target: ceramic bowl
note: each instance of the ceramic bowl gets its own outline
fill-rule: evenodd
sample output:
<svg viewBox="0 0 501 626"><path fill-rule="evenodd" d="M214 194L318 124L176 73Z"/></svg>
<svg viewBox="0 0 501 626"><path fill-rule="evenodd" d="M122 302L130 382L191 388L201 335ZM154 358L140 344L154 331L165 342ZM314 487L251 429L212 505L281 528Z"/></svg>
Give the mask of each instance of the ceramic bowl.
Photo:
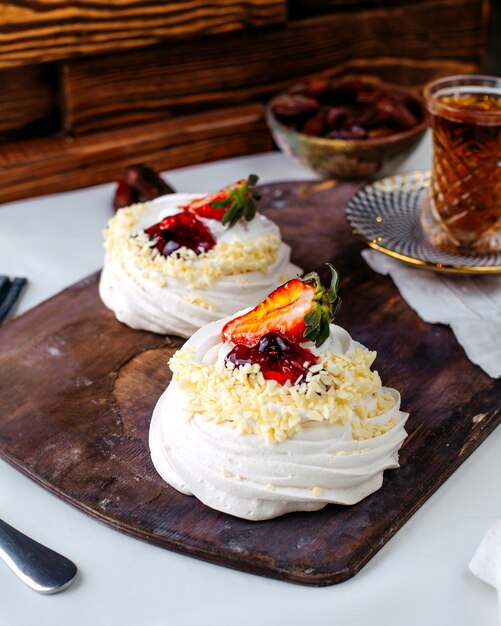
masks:
<svg viewBox="0 0 501 626"><path fill-rule="evenodd" d="M395 173L397 168L417 147L426 131L428 124L428 116L423 99L411 91L391 85L376 83L404 96L413 103L414 110L418 111L418 123L413 127L384 137L360 139L336 139L305 134L278 120L273 110L274 102L278 96L272 99L266 108L266 120L277 144L284 153L296 162L325 178L354 179L373 179ZM286 93L297 92L297 86Z"/></svg>

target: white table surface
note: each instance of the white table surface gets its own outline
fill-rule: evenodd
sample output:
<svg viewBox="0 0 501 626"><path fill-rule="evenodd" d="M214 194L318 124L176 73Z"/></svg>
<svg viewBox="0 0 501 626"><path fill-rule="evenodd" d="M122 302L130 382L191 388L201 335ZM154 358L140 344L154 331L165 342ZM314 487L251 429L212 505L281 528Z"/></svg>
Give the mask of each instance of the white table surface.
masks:
<svg viewBox="0 0 501 626"><path fill-rule="evenodd" d="M14 526L72 558L79 566L79 578L71 588L55 596L41 596L27 588L0 563L0 626L116 625L233 626L327 624L358 626L470 626L498 624L496 592L469 573L467 565L485 530L501 516L499 477L501 473L501 429L497 429L358 574L343 584L324 588L303 587L234 571L160 549L112 530L49 493L4 462L0 462L0 516ZM100 267L103 255L101 232L111 214L112 184L93 188L0 205L0 273L27 276L30 282L16 313L23 312ZM270 153L167 172L168 178L179 191L212 190L255 172L263 182L313 178L278 153ZM429 136L400 170L425 169L431 165Z"/></svg>

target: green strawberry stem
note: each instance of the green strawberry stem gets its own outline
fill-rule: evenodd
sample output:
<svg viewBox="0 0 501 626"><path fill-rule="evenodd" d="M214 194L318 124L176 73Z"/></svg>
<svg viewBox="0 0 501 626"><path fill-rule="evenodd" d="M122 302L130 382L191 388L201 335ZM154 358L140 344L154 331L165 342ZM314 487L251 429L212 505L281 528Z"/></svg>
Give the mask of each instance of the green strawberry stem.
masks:
<svg viewBox="0 0 501 626"><path fill-rule="evenodd" d="M337 271L331 264L325 264L331 269L331 282L328 289L322 286L320 279L317 273L313 272L300 279L304 282L315 285L315 290L312 301L312 308L304 317L306 328L304 332L304 337L315 343L317 347L321 346L329 336L330 330L329 326L331 321L333 321L341 306L341 299L338 295L339 276Z"/></svg>
<svg viewBox="0 0 501 626"><path fill-rule="evenodd" d="M225 199L211 202L210 206L214 208L221 208L226 209L221 221L223 225L228 224L230 228L243 218L247 221L254 219L256 212L255 200L259 200L260 196L255 187L258 180L258 176L254 174L250 174L248 179L243 181L230 191Z"/></svg>

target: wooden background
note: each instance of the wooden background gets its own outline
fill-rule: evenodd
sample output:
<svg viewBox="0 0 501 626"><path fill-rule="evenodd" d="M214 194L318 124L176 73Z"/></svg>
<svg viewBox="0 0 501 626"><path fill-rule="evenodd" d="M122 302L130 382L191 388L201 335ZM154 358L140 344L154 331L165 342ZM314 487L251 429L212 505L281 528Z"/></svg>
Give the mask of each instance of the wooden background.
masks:
<svg viewBox="0 0 501 626"><path fill-rule="evenodd" d="M211 4L200 0L5 0L0 7L0 202L114 180L126 163L145 161L161 170L271 149L273 142L264 122L263 104L274 93L299 80L318 75L358 75L376 77L417 88L434 77L484 69L490 8L489 0L220 0Z"/></svg>

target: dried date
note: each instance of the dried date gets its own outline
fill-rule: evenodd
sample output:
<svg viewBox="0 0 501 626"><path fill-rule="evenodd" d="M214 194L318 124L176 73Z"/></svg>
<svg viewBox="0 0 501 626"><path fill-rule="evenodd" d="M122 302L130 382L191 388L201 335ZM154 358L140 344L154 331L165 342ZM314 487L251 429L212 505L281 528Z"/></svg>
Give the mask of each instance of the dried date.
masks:
<svg viewBox="0 0 501 626"><path fill-rule="evenodd" d="M113 209L116 211L121 208L129 206L135 203L139 202L139 196L136 190L131 187L125 180L121 179L122 180L117 181L117 184L113 200Z"/></svg>
<svg viewBox="0 0 501 626"><path fill-rule="evenodd" d="M272 104L273 112L278 116L284 118L293 118L306 115L310 115L316 113L319 108L319 102L315 99L299 94L288 93L275 98Z"/></svg>
<svg viewBox="0 0 501 626"><path fill-rule="evenodd" d="M305 91L305 95L315 99L320 99L327 94L332 90L333 80L326 78L318 77L312 79L307 85Z"/></svg>
<svg viewBox="0 0 501 626"><path fill-rule="evenodd" d="M348 128L342 128L338 130L331 131L327 136L327 137L335 139L351 140L356 139L365 139L367 136L367 131L359 125L353 125Z"/></svg>
<svg viewBox="0 0 501 626"><path fill-rule="evenodd" d="M417 124L417 120L410 111L406 108L404 104L400 103L389 97L383 97L376 102L377 113L376 117L377 123L386 122L392 122L396 127L400 127L404 129L413 127Z"/></svg>
<svg viewBox="0 0 501 626"><path fill-rule="evenodd" d="M375 139L388 136L394 134L394 129L391 129L387 127L380 127L368 131L367 133L367 137L371 139Z"/></svg>
<svg viewBox="0 0 501 626"><path fill-rule="evenodd" d="M353 115L349 108L345 106L331 106L327 111L326 118L328 126L332 129L336 129L345 126L348 122L349 118L353 118Z"/></svg>
<svg viewBox="0 0 501 626"><path fill-rule="evenodd" d="M153 169L142 164L135 164L126 167L124 171L124 178L117 181L117 184L113 200L113 207L115 211L135 203L147 201L166 194L175 193L175 190Z"/></svg>
<svg viewBox="0 0 501 626"><path fill-rule="evenodd" d="M418 102L392 86L360 80L334 80L318 76L307 83L292 86L289 92L276 97L272 102L271 108L279 120L286 125L308 135L342 139L359 139L383 137L412 128L423 120L423 111Z"/></svg>
<svg viewBox="0 0 501 626"><path fill-rule="evenodd" d="M304 125L302 129L303 133L311 136L315 136L319 137L323 135L325 130L325 111L320 110L316 115L308 119Z"/></svg>
<svg viewBox="0 0 501 626"><path fill-rule="evenodd" d="M124 180L138 192L141 201L145 201L152 200L159 196L174 193L174 189L167 183L163 179L155 170L142 164L134 164L126 167L124 171Z"/></svg>

